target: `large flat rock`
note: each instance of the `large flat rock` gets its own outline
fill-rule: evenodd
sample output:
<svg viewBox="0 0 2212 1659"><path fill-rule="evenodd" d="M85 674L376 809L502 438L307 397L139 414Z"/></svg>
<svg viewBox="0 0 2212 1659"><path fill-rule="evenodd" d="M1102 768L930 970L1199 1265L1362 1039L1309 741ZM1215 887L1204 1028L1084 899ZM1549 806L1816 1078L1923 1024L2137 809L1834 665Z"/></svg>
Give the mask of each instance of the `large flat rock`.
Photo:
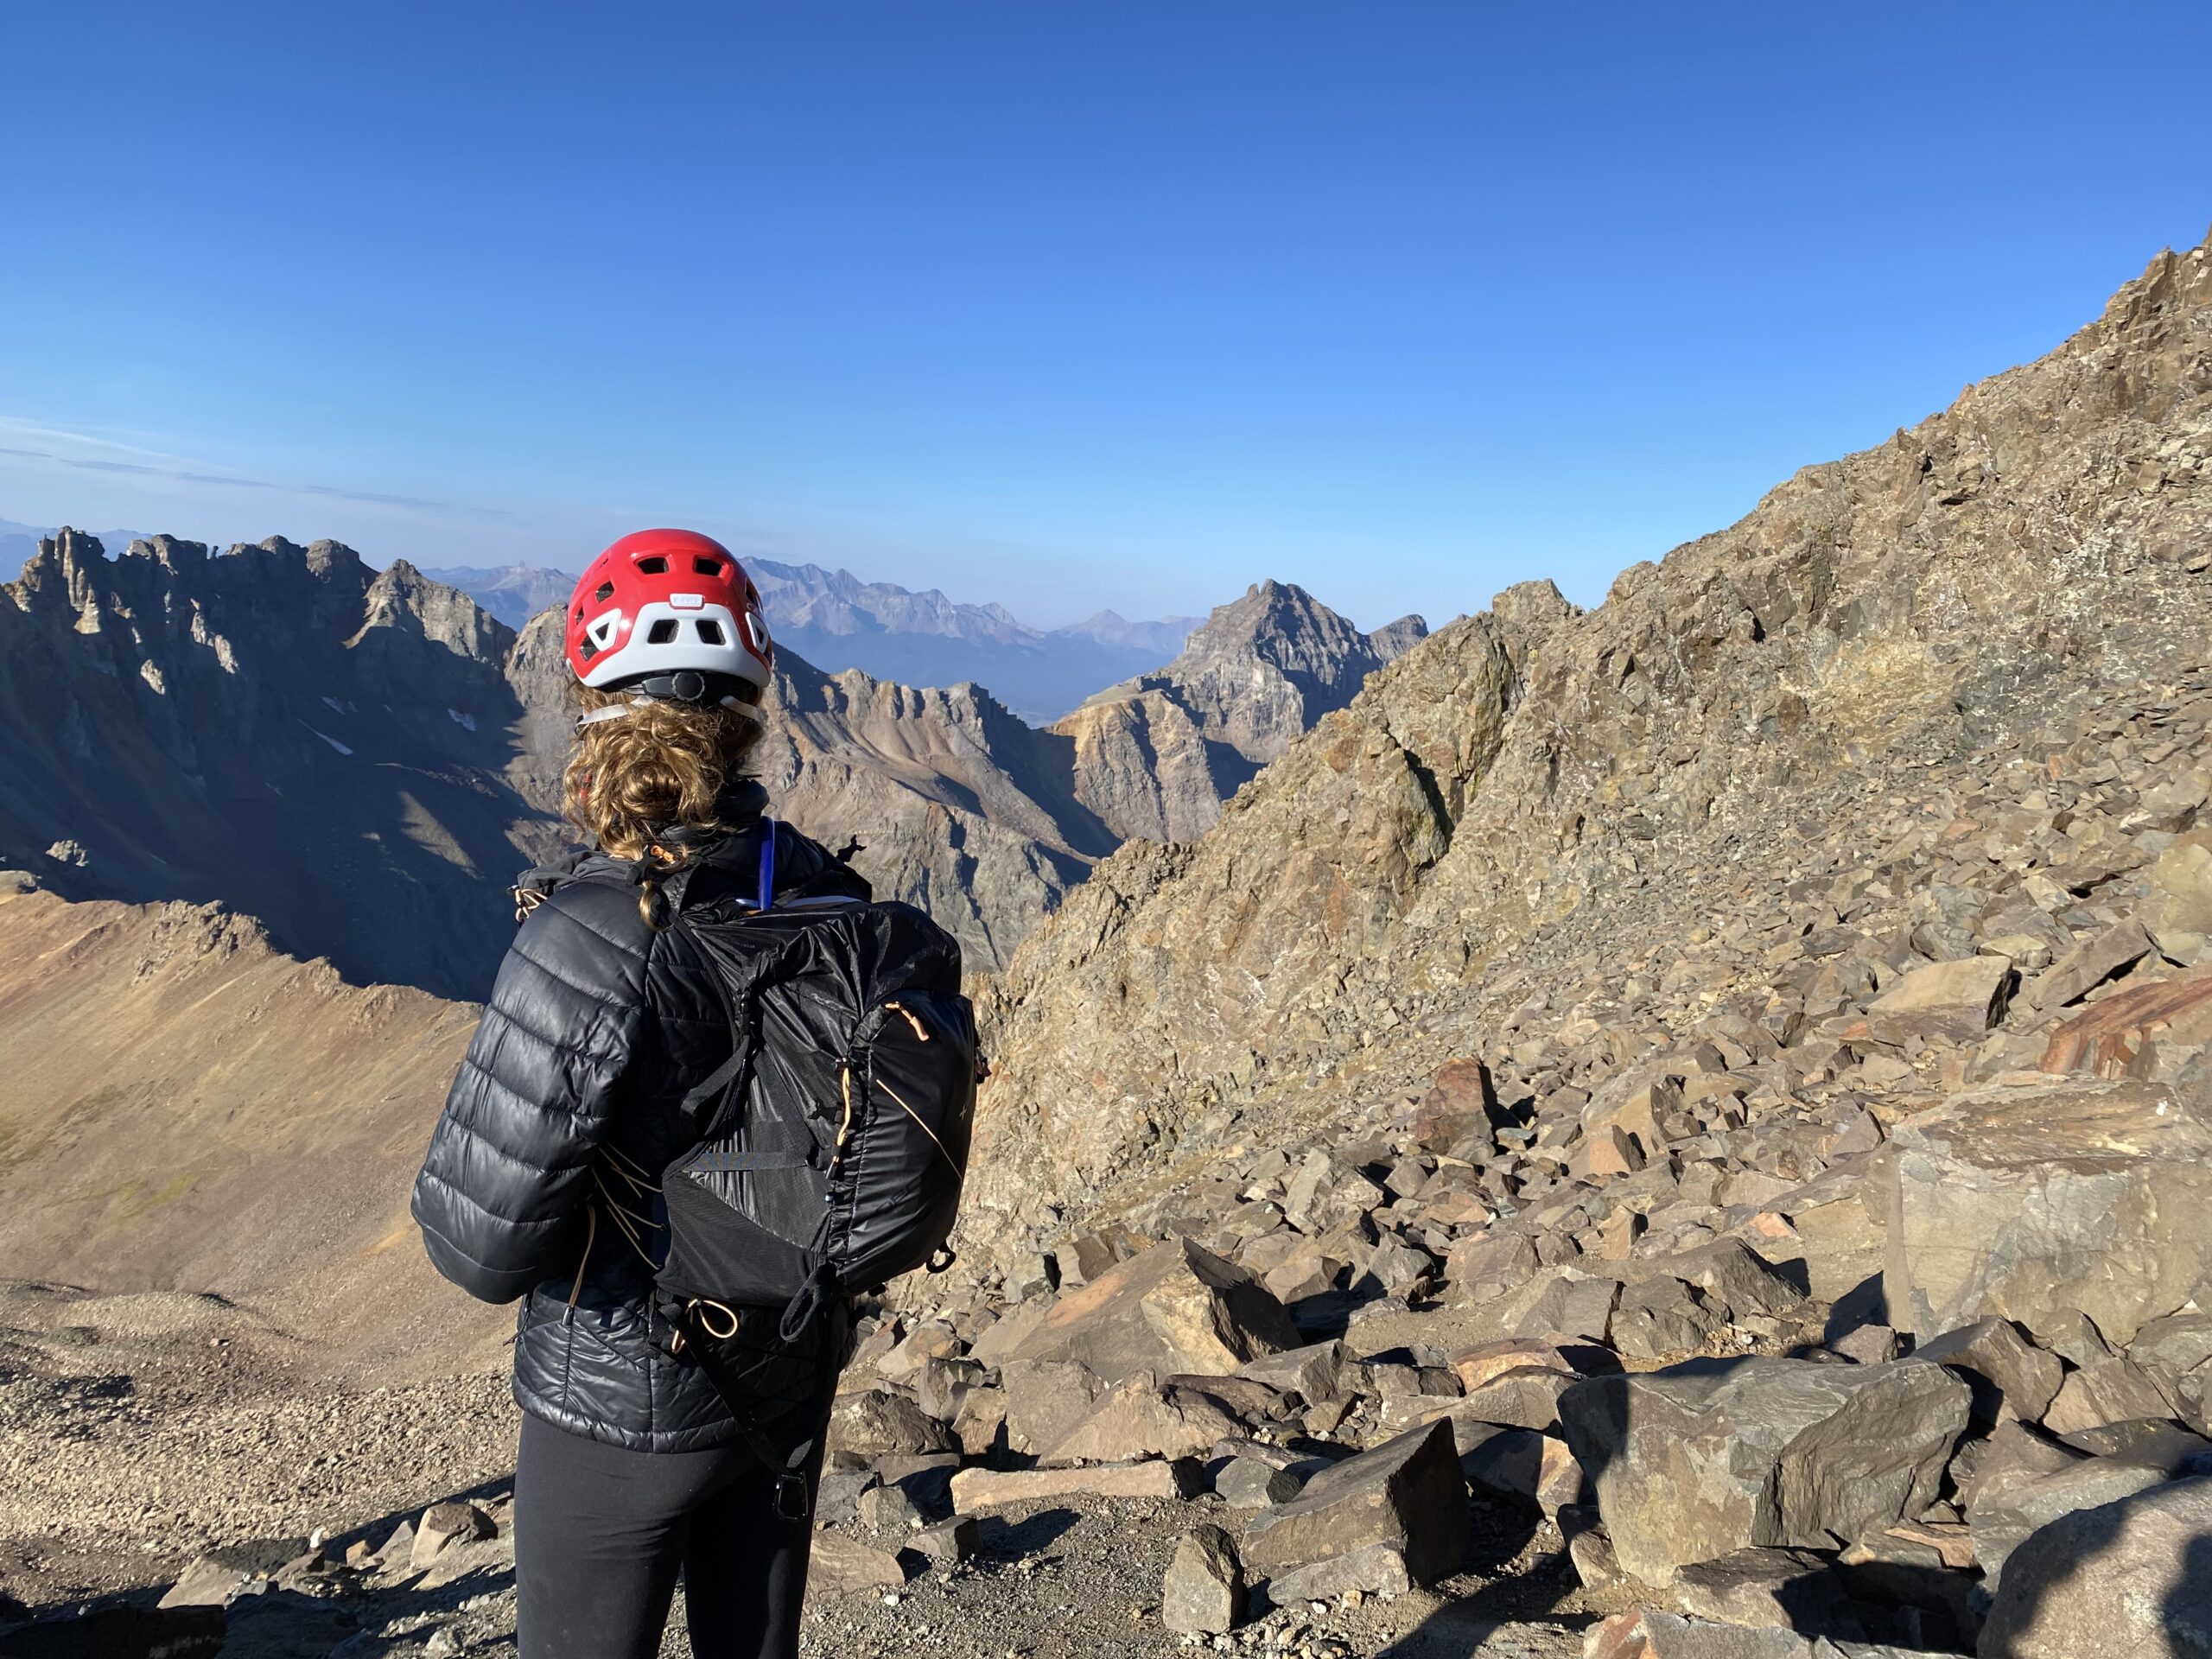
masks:
<svg viewBox="0 0 2212 1659"><path fill-rule="evenodd" d="M1750 1545L1832 1548L1834 1539L1916 1515L1936 1497L1951 1449L1969 1421L1972 1395L1967 1384L1939 1365L1847 1366L1757 1357L1690 1363L1649 1374L1586 1378L1560 1399L1565 1439L1594 1486L1601 1514L1623 1567L1648 1584L1665 1584L1679 1567L1726 1557Z"/></svg>
<svg viewBox="0 0 2212 1659"><path fill-rule="evenodd" d="M1147 1460L1128 1463L1017 1471L963 1470L951 1478L950 1494L957 1510L961 1513L1070 1496L1147 1498L1189 1498L1203 1487L1203 1471L1193 1460Z"/></svg>
<svg viewBox="0 0 2212 1659"><path fill-rule="evenodd" d="M1089 1283L1062 1296L1008 1357L1020 1361L1074 1360L1105 1382L1115 1382L1143 1370L1165 1376L1177 1374L1228 1375L1257 1357L1299 1347L1304 1340L1280 1302L1249 1273L1186 1238L1159 1244L1119 1263Z"/></svg>
<svg viewBox="0 0 2212 1659"><path fill-rule="evenodd" d="M1146 1458L1173 1459L1201 1456L1221 1440L1243 1433L1247 1426L1216 1397L1192 1386L1160 1383L1150 1372L1137 1372L1124 1379L1100 1397L1069 1432L1044 1452L1039 1461L1048 1466L1131 1461Z"/></svg>
<svg viewBox="0 0 2212 1659"><path fill-rule="evenodd" d="M2088 1315L2108 1340L2125 1345L2144 1323L2179 1311L2212 1270L2212 1133L2199 1102L2165 1084L2084 1081L1976 1090L1895 1129L1884 1179L1890 1220L1885 1281L1892 1323L1923 1334L1940 1333L1993 1314L2041 1331L2069 1309Z"/></svg>
<svg viewBox="0 0 2212 1659"><path fill-rule="evenodd" d="M1867 1023L1876 1040L1900 1045L1910 1039L1965 1044L1980 1040L2002 1014L2012 971L2012 963L2002 957L1980 956L1936 963L1912 969L1867 1007Z"/></svg>

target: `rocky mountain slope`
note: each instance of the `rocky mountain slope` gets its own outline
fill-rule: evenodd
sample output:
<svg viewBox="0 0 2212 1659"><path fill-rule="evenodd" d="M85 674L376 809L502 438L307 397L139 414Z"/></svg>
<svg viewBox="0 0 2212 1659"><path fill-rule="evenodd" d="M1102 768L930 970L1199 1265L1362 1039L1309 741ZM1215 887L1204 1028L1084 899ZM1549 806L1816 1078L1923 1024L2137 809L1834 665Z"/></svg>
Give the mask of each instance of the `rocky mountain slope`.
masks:
<svg viewBox="0 0 2212 1659"><path fill-rule="evenodd" d="M979 1235L1033 1229L1045 1194L1068 1211L1181 1158L1189 1170L1263 1120L1319 1119L1355 1090L1404 1087L1540 995L1563 1019L1594 976L1681 1021L1722 1007L1803 1006L1807 987L1778 983L1746 932L1777 925L1757 908L1799 883L1878 866L1900 835L2004 775L2026 800L2033 781L2012 763L2041 721L2171 696L2212 612L2206 582L2206 262L2202 251L2162 257L2094 322L2044 359L1970 387L1952 408L1872 451L1799 473L1738 525L1624 574L1600 609L1581 615L1544 587L1518 588L1395 660L1238 796L1195 848L1124 848L1027 944L1004 979L992 1035L998 1074L987 1090ZM1929 953L1908 939L1895 947L1891 973Z"/></svg>
<svg viewBox="0 0 2212 1659"><path fill-rule="evenodd" d="M1295 586L1268 581L1214 612L1168 665L1097 694L1052 728L1076 743L1079 798L1132 836L1161 842L1196 840L1218 820L1220 804L1325 714L1347 704L1373 671L1426 636L1426 623L1409 615L1370 636Z"/></svg>
<svg viewBox="0 0 2212 1659"><path fill-rule="evenodd" d="M399 986L347 986L327 963L304 963L274 952L258 925L212 905L71 903L48 893L0 891L0 1255L10 1274L130 1293L171 1292L255 1311L265 1340L314 1351L319 1369L384 1377L447 1375L498 1352L502 1315L457 1319L423 1259L406 1211L407 1183L475 1020L476 1008Z"/></svg>
<svg viewBox="0 0 2212 1659"><path fill-rule="evenodd" d="M502 670L511 635L467 598L398 563L379 574L334 542L302 549L279 538L213 557L205 546L159 536L110 561L92 540L66 531L47 541L0 601L0 863L30 871L65 896L214 901L261 918L294 951L327 956L355 982L401 982L462 995L478 989L512 927L493 898L525 850L553 844L555 826L505 781L518 710Z"/></svg>
<svg viewBox="0 0 2212 1659"><path fill-rule="evenodd" d="M971 968L994 969L1121 838L1073 798L1068 744L1027 726L974 685L925 690L874 681L856 671L824 676L788 650L779 650L765 737L754 767L783 816L834 849L858 838L855 864L884 894L920 904L960 939ZM525 627L510 658L510 678L525 713L514 780L526 798L552 803L569 729L558 613L547 613Z"/></svg>
<svg viewBox="0 0 2212 1659"><path fill-rule="evenodd" d="M556 612L518 638L457 590L430 582L402 561L379 574L340 544L270 543L223 553L159 537L109 561L90 540L67 531L43 545L0 609L0 860L67 897L211 901L264 920L285 950L327 957L353 982L410 983L449 995L480 995L512 930L505 889L515 869L563 844L556 781L569 730ZM993 758L994 746L1028 769L1042 741L986 699L859 683L849 703L825 702L825 680L786 653L766 761L787 816L841 844L856 823L869 830L861 867L889 893L931 904L987 969L1117 841L1058 784L1019 785Z"/></svg>

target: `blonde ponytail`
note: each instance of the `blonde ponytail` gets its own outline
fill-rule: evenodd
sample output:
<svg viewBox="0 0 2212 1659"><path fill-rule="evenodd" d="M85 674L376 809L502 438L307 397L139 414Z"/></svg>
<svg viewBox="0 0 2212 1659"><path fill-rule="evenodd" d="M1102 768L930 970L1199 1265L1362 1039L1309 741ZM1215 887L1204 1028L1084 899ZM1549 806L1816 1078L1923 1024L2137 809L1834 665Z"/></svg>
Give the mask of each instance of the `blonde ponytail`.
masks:
<svg viewBox="0 0 2212 1659"><path fill-rule="evenodd" d="M683 861L683 849L661 844L655 836L674 826L708 830L722 827L716 816L719 800L730 784L738 780L760 734L757 721L732 709L662 700L632 701L631 695L576 687L575 703L583 711L623 703L623 715L580 728L563 776L566 818L614 857L639 862L643 871L641 907L649 923L663 926L658 879Z"/></svg>

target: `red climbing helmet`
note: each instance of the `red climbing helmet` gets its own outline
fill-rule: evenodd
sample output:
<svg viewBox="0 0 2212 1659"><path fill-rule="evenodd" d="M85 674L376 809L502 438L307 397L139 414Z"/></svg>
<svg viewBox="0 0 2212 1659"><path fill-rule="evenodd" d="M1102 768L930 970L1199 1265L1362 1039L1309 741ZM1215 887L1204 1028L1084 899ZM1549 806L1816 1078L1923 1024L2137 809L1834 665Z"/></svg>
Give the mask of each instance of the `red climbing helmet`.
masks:
<svg viewBox="0 0 2212 1659"><path fill-rule="evenodd" d="M696 531L655 528L626 535L603 551L585 571L574 591L566 618L566 658L580 681L590 687L756 709L768 686L773 652L758 590L740 563L721 543Z"/></svg>

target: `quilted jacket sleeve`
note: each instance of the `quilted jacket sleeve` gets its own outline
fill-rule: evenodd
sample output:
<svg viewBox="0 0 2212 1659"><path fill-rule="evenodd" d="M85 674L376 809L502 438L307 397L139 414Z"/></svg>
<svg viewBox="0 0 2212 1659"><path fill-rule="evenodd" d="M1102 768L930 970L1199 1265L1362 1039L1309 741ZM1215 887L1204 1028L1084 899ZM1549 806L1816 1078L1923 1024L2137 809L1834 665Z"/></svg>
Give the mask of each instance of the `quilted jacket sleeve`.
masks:
<svg viewBox="0 0 2212 1659"><path fill-rule="evenodd" d="M556 891L524 924L500 968L490 1001L451 1088L414 1190L412 1209L431 1262L448 1280L486 1303L510 1302L576 1260L594 1149L605 1134L616 1089L637 1046L645 1016L645 978L654 937L639 918L635 896L598 883L576 882Z"/></svg>

